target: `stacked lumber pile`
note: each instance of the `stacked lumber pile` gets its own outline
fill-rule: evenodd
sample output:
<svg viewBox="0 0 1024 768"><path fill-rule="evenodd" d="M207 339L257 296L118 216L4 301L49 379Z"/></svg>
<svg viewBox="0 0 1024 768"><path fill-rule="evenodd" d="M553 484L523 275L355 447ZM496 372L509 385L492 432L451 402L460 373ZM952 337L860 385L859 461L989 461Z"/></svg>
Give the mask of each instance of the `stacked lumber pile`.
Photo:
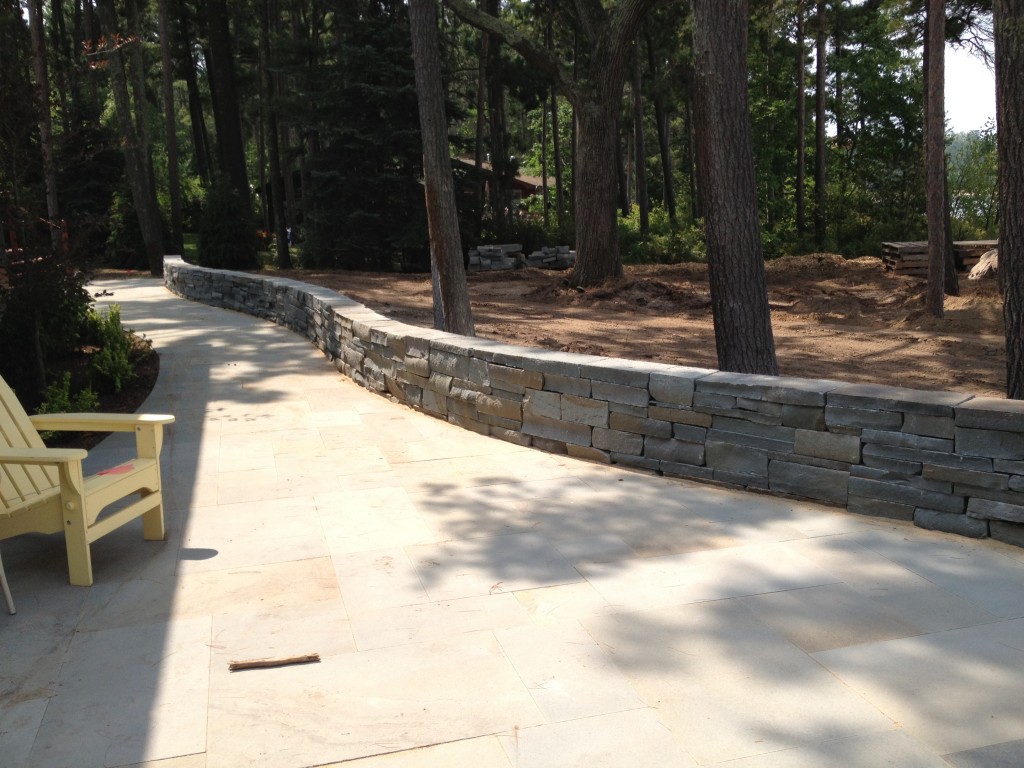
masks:
<svg viewBox="0 0 1024 768"><path fill-rule="evenodd" d="M926 241L913 241L909 242L882 242L882 257L885 269L895 274L919 276L927 276L928 266L928 245ZM969 270L976 265L984 253L998 245L996 240L983 240L981 241L954 241L954 252L958 269L962 271Z"/></svg>

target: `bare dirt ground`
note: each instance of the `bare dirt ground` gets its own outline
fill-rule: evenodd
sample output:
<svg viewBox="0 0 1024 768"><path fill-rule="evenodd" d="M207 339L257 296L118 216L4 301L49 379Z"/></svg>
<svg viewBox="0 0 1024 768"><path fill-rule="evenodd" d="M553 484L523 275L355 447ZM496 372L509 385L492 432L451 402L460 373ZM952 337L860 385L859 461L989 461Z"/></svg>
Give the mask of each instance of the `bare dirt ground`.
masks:
<svg viewBox="0 0 1024 768"><path fill-rule="evenodd" d="M953 391L1003 397L1005 384L1005 357L1001 299L994 280L970 281L960 274L961 297L947 297L944 318L931 318L923 311L924 279L886 274L879 259L870 256L848 261L830 253L780 258L768 263L768 289L781 375ZM526 346L710 368L717 367L706 266L697 264L628 266L624 277L583 292L568 288L564 273L532 269L469 274L469 287L477 335ZM430 276L296 270L273 273L334 289L389 317L416 325L432 325Z"/></svg>

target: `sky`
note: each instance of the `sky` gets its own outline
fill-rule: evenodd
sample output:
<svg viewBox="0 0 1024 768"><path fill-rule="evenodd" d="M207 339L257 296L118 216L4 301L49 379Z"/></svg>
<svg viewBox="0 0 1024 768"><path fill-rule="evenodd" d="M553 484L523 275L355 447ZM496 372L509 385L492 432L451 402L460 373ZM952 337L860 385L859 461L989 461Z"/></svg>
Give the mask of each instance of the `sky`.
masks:
<svg viewBox="0 0 1024 768"><path fill-rule="evenodd" d="M995 95L994 72L986 67L980 59L963 50L947 46L945 54L945 96L948 130L955 132L964 132L979 129L984 125L987 119L995 120Z"/></svg>

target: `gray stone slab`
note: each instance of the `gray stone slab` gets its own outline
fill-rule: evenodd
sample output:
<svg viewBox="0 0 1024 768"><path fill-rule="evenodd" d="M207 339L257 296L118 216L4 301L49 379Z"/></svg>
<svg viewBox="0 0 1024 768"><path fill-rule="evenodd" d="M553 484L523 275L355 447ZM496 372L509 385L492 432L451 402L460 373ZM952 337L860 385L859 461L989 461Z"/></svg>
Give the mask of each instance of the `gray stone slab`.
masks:
<svg viewBox="0 0 1024 768"><path fill-rule="evenodd" d="M971 399L971 395L956 392L938 391L927 391L870 384L845 384L828 392L827 405L832 406L858 408L873 410L887 410L936 416L949 416L953 414L953 408Z"/></svg>
<svg viewBox="0 0 1024 768"><path fill-rule="evenodd" d="M805 497L842 505L847 504L849 473L784 461L770 461L768 473L769 486L772 491Z"/></svg>
<svg viewBox="0 0 1024 768"><path fill-rule="evenodd" d="M659 402L679 404L688 406L692 404L696 381L715 372L705 369L675 367L666 371L652 372L649 379L649 391L652 399Z"/></svg>
<svg viewBox="0 0 1024 768"><path fill-rule="evenodd" d="M525 371L519 368L506 366L493 363L488 363L488 377L493 387L510 392L522 394L528 389L541 390L544 386L544 375L536 371Z"/></svg>
<svg viewBox="0 0 1024 768"><path fill-rule="evenodd" d="M883 518L908 521L912 520L915 510L914 505L861 496L852 493L848 495L847 510L853 513Z"/></svg>
<svg viewBox="0 0 1024 768"><path fill-rule="evenodd" d="M703 481L713 481L714 477L714 470L705 466L699 466L663 461L660 464L660 471L667 476L685 478Z"/></svg>
<svg viewBox="0 0 1024 768"><path fill-rule="evenodd" d="M482 414L486 414L500 417L506 419L515 420L521 423L523 406L521 400L504 398L485 394L478 397L476 402L477 410Z"/></svg>
<svg viewBox="0 0 1024 768"><path fill-rule="evenodd" d="M796 429L779 425L767 424L751 421L746 418L715 415L712 424L713 429L724 432L750 435L787 443L791 443L795 440Z"/></svg>
<svg viewBox="0 0 1024 768"><path fill-rule="evenodd" d="M695 391L692 404L695 409L720 409L724 411L732 411L736 405L736 397L723 394Z"/></svg>
<svg viewBox="0 0 1024 768"><path fill-rule="evenodd" d="M1024 523L1024 506L974 497L969 500L967 506L967 516L987 520L998 520L1015 523Z"/></svg>
<svg viewBox="0 0 1024 768"><path fill-rule="evenodd" d="M1024 434L1020 433L981 429L974 429L957 427L955 431L956 449L957 453L968 456L976 456L1014 460L1024 460Z"/></svg>
<svg viewBox="0 0 1024 768"><path fill-rule="evenodd" d="M626 432L657 437L668 438L672 436L672 426L671 422L634 416L615 412L609 414L609 426L613 429Z"/></svg>
<svg viewBox="0 0 1024 768"><path fill-rule="evenodd" d="M863 466L881 470L892 476L907 477L920 476L923 466L920 462L904 461L874 454L869 447L865 447L865 451L862 457Z"/></svg>
<svg viewBox="0 0 1024 768"><path fill-rule="evenodd" d="M863 455L890 458L898 460L961 469L970 469L976 471L987 471L991 465L990 460L983 457L931 451L887 445L872 444L863 446Z"/></svg>
<svg viewBox="0 0 1024 768"><path fill-rule="evenodd" d="M647 436L644 440L644 456L648 458L680 464L686 464L700 466L705 463L705 448L703 444L693 443L672 439L666 439Z"/></svg>
<svg viewBox="0 0 1024 768"><path fill-rule="evenodd" d="M719 469L713 470L713 480L727 485L742 488L761 490L768 490L768 479L766 475L751 474Z"/></svg>
<svg viewBox="0 0 1024 768"><path fill-rule="evenodd" d="M825 422L830 431L835 431L835 427L887 429L901 429L903 424L903 414L897 411L829 405L825 406Z"/></svg>
<svg viewBox="0 0 1024 768"><path fill-rule="evenodd" d="M1009 482L1010 477L1004 474L970 470L926 464L923 468L922 474L925 478L997 490L1006 490L1010 488Z"/></svg>
<svg viewBox="0 0 1024 768"><path fill-rule="evenodd" d="M826 430L825 411L823 406L800 406L787 404L782 407L781 422L784 426L817 431L822 431Z"/></svg>
<svg viewBox="0 0 1024 768"><path fill-rule="evenodd" d="M986 521L973 518L963 514L957 514L921 508L917 508L914 513L913 521L916 526L931 530L936 530L966 536L972 538L984 538L988 536L988 525Z"/></svg>
<svg viewBox="0 0 1024 768"><path fill-rule="evenodd" d="M646 387L640 388L619 384L592 380L592 398L637 406L647 406L650 400L650 396Z"/></svg>
<svg viewBox="0 0 1024 768"><path fill-rule="evenodd" d="M1024 475L1024 461L1016 461L1001 459L996 459L993 464L995 472L1020 475Z"/></svg>
<svg viewBox="0 0 1024 768"><path fill-rule="evenodd" d="M524 418L541 417L553 420L561 420L561 394L534 390L529 390L524 394L523 405Z"/></svg>
<svg viewBox="0 0 1024 768"><path fill-rule="evenodd" d="M587 425L593 427L608 427L609 417L608 403L604 401L562 394L561 399L561 418L566 421Z"/></svg>
<svg viewBox="0 0 1024 768"><path fill-rule="evenodd" d="M850 463L856 463L860 461L861 440L856 436L798 429L794 435L794 452L798 454Z"/></svg>
<svg viewBox="0 0 1024 768"><path fill-rule="evenodd" d="M591 379L564 376L556 374L541 374L543 377L543 387L533 387L536 388L543 388L544 390L583 397L591 397Z"/></svg>
<svg viewBox="0 0 1024 768"><path fill-rule="evenodd" d="M903 431L909 433L925 436L952 439L954 435L954 419L949 417L931 416L914 413L907 413L904 418Z"/></svg>
<svg viewBox="0 0 1024 768"><path fill-rule="evenodd" d="M713 422L713 415L707 413L680 408L652 404L646 410L646 415L653 419L700 427L710 427Z"/></svg>
<svg viewBox="0 0 1024 768"><path fill-rule="evenodd" d="M675 439L698 443L704 443L707 438L708 431L705 427L692 426L684 424L674 424L672 435Z"/></svg>
<svg viewBox="0 0 1024 768"><path fill-rule="evenodd" d="M567 422L524 411L523 434L568 443L587 446L592 445L591 432L591 427Z"/></svg>
<svg viewBox="0 0 1024 768"><path fill-rule="evenodd" d="M953 495L924 490L896 481L883 481L851 476L849 482L849 490L852 494L910 505L914 507L925 507L947 512L960 513L964 508L964 498Z"/></svg>
<svg viewBox="0 0 1024 768"><path fill-rule="evenodd" d="M906 432L904 424L904 431L900 432L888 430L864 429L861 435L863 442L886 445L949 453L954 450L954 443L952 439L922 436Z"/></svg>
<svg viewBox="0 0 1024 768"><path fill-rule="evenodd" d="M957 427L997 430L1015 432L1024 432L1024 401L989 397L975 397L955 409L955 422Z"/></svg>
<svg viewBox="0 0 1024 768"><path fill-rule="evenodd" d="M592 436L592 443L595 448L616 453L635 455L643 455L644 437L638 434L608 429L594 428Z"/></svg>
<svg viewBox="0 0 1024 768"><path fill-rule="evenodd" d="M770 417L773 422L781 425L782 421L781 416L784 406L783 404L772 401L763 401L741 397L737 397L737 408L741 411L753 412Z"/></svg>
<svg viewBox="0 0 1024 768"><path fill-rule="evenodd" d="M706 439L755 448L782 453L791 453L793 449L793 443L789 441L773 439L742 432L729 432L712 428L708 430Z"/></svg>
<svg viewBox="0 0 1024 768"><path fill-rule="evenodd" d="M728 472L767 477L768 469L767 451L763 449L752 448L722 441L709 439L705 446L705 463L713 469Z"/></svg>
<svg viewBox="0 0 1024 768"><path fill-rule="evenodd" d="M581 365L580 374L581 378L647 389L650 377L653 372L660 372L670 367L664 364L618 358L603 358L598 362Z"/></svg>
<svg viewBox="0 0 1024 768"><path fill-rule="evenodd" d="M766 376L725 372L717 372L699 380L697 392L715 393L785 404L808 406L824 405L826 393L843 386L841 382L785 377Z"/></svg>
<svg viewBox="0 0 1024 768"><path fill-rule="evenodd" d="M1024 547L1024 525L1005 521L989 520L989 526L990 536L1000 541L1020 547Z"/></svg>

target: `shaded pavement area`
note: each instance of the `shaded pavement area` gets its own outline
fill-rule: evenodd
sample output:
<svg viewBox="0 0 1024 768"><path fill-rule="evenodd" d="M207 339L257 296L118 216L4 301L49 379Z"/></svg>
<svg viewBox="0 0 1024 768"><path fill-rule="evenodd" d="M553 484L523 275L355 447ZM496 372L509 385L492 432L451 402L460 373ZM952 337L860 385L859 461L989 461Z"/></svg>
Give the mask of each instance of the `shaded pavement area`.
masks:
<svg viewBox="0 0 1024 768"><path fill-rule="evenodd" d="M985 767L1024 765L1024 549L923 531L904 523L864 518L819 505L727 490L568 459L470 433L365 391L340 375L306 340L269 322L179 299L153 279L103 281L126 325L152 339L161 357L160 380L142 411L174 413L163 452L168 538L144 543L139 519L93 544L95 586L69 587L62 537L24 536L0 543L19 613L0 616L0 765L82 768L144 764L156 768L296 767L341 763L356 768L686 766L817 768L832 766ZM320 663L230 673L228 661L318 652ZM106 439L89 457L105 463L133 448L123 434Z"/></svg>

